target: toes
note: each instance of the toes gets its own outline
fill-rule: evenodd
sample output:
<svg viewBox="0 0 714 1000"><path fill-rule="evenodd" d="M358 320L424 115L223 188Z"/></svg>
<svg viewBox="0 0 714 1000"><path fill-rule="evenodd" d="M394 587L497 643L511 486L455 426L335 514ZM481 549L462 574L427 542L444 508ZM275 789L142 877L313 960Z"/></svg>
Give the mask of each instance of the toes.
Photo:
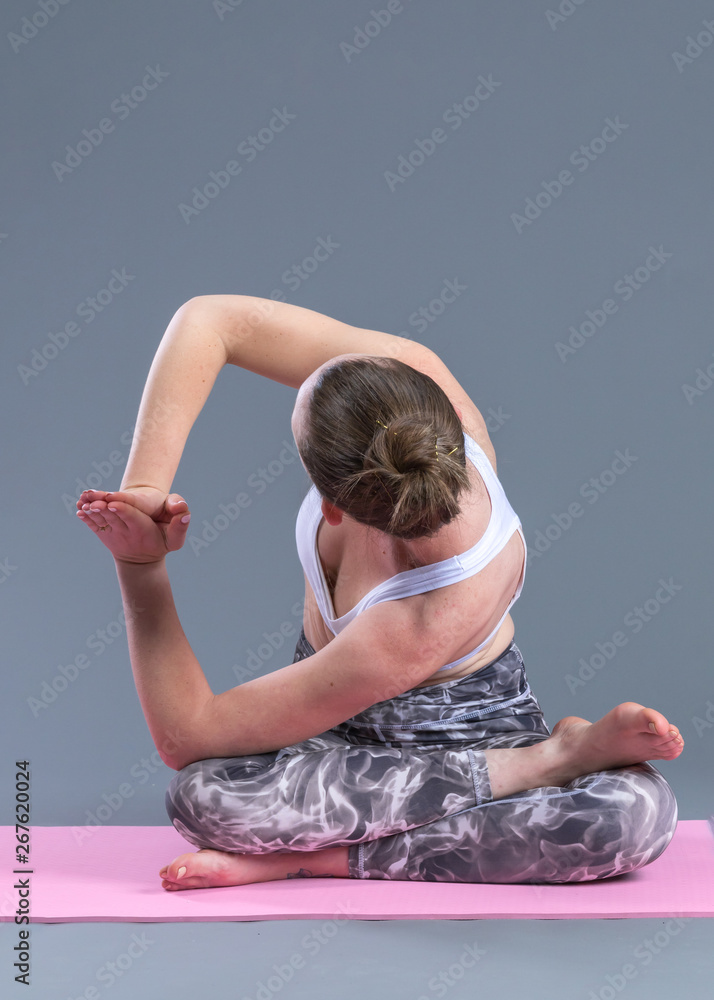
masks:
<svg viewBox="0 0 714 1000"><path fill-rule="evenodd" d="M671 730L678 734L678 730L670 724L663 714L651 708L645 708L641 711L644 718L645 727L652 733L662 737L668 735Z"/></svg>
<svg viewBox="0 0 714 1000"><path fill-rule="evenodd" d="M167 876L162 879L162 888L170 890L178 890L184 888L190 888L191 886L177 884L176 882Z"/></svg>
<svg viewBox="0 0 714 1000"><path fill-rule="evenodd" d="M665 720L666 723L664 727L657 725L656 730L658 735L665 736L668 738L672 738L680 735L678 728ZM649 722L649 727L653 732L653 723Z"/></svg>
<svg viewBox="0 0 714 1000"><path fill-rule="evenodd" d="M187 870L187 863L195 856L190 854L178 856L170 864L164 867L159 874L165 877L173 882L177 882L185 878Z"/></svg>
<svg viewBox="0 0 714 1000"><path fill-rule="evenodd" d="M679 756L682 752L684 748L684 740L679 736L671 741L663 743L657 748L662 759L673 759Z"/></svg>
<svg viewBox="0 0 714 1000"><path fill-rule="evenodd" d="M681 735L671 736L673 735L668 735L668 736L659 740L656 744L658 749L669 750L674 748L683 747L684 741Z"/></svg>
<svg viewBox="0 0 714 1000"><path fill-rule="evenodd" d="M169 890L176 890L195 887L196 879L192 877L186 877L188 860L194 855L181 855L176 858L170 863L166 865L159 871L159 875L162 880L162 888Z"/></svg>

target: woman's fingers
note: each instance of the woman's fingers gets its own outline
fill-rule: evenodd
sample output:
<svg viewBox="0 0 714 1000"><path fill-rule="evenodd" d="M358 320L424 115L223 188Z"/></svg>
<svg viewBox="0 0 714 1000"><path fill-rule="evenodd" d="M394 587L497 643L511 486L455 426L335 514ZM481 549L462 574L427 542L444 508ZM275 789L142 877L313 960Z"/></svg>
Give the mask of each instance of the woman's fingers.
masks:
<svg viewBox="0 0 714 1000"><path fill-rule="evenodd" d="M83 514L87 523L89 523L98 529L108 529L108 522L104 512L108 509L108 505L105 500L94 499L89 504L85 504L84 508L77 513Z"/></svg>
<svg viewBox="0 0 714 1000"><path fill-rule="evenodd" d="M167 528L166 535L167 547L169 551L175 551L179 549L183 546L189 526L190 520L190 513L187 508L180 508L178 514L173 517Z"/></svg>
<svg viewBox="0 0 714 1000"><path fill-rule="evenodd" d="M106 495L105 491L85 490L80 495L76 503L77 509L82 509L85 505L89 505L93 500L104 499Z"/></svg>
<svg viewBox="0 0 714 1000"><path fill-rule="evenodd" d="M107 501L116 500L136 506L136 502L138 498L135 494L129 491L123 491L119 490L117 491L108 491L104 497Z"/></svg>
<svg viewBox="0 0 714 1000"><path fill-rule="evenodd" d="M79 510L77 513L78 518L84 522L88 527L96 533L100 531L99 526L87 512Z"/></svg>
<svg viewBox="0 0 714 1000"><path fill-rule="evenodd" d="M188 509L188 505L184 498L177 494L170 494L166 500L165 507L170 514L173 515L180 513L185 514Z"/></svg>
<svg viewBox="0 0 714 1000"><path fill-rule="evenodd" d="M107 523L106 519L103 515L87 511L77 511L77 517L86 524L96 533L102 534L111 530L111 528Z"/></svg>
<svg viewBox="0 0 714 1000"><path fill-rule="evenodd" d="M184 498L176 493L165 495L155 488L137 488L129 490L108 491L88 490L83 492L77 502L77 508L87 511L99 504L101 510L103 503L118 501L134 506L157 522L169 523L173 516L179 513L185 513L188 509L188 505Z"/></svg>
<svg viewBox="0 0 714 1000"><path fill-rule="evenodd" d="M77 516L85 522L115 556L141 562L143 556L163 557L167 552L181 548L185 540L190 518L185 501L181 500L177 503L178 511L168 522L154 521L131 504L113 499L108 502L104 500L94 500L84 509L77 511Z"/></svg>
<svg viewBox="0 0 714 1000"><path fill-rule="evenodd" d="M153 487L137 487L124 490L112 491L86 490L81 494L77 503L78 509L88 510L90 506L99 501L117 500L135 507L142 512L156 520L167 520L165 504L166 494Z"/></svg>
<svg viewBox="0 0 714 1000"><path fill-rule="evenodd" d="M134 507L157 520L162 519L164 499L158 490L137 490L131 491L109 491L104 494L104 498L107 502L118 501Z"/></svg>
<svg viewBox="0 0 714 1000"><path fill-rule="evenodd" d="M87 510L78 511L78 515L85 521L104 545L116 558L136 562L151 562L164 557L166 553L165 542L161 527L131 504L115 501L109 504L104 501L93 501Z"/></svg>

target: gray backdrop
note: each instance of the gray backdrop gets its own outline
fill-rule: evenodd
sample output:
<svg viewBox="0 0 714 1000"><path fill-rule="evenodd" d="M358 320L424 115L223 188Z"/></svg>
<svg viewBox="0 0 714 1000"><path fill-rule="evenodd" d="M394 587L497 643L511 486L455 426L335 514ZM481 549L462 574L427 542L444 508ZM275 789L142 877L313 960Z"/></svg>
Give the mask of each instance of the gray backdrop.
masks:
<svg viewBox="0 0 714 1000"><path fill-rule="evenodd" d="M514 610L517 641L550 726L567 713L594 719L625 699L662 709L688 742L681 760L658 765L676 790L682 819L702 819L712 811L710 766L714 747L714 686L712 680L711 451L714 405L714 345L711 332L713 7L705 2L562 3L368 2L111 2L7 0L3 7L3 176L0 220L3 288L3 472L0 595L4 619L2 822L11 822L13 761L26 757L33 769L32 818L37 825L164 824L164 789L173 772L158 762L133 685L112 558L72 512L83 483L118 489L145 377L172 312L192 296L215 293L274 295L356 325L420 339L443 357L490 422L501 479L522 522L531 553L524 593ZM297 460L285 461L295 391L231 367L223 372L191 435L174 484L194 512L188 544L168 561L181 621L214 691L292 661L303 577L295 549L293 522L309 481ZM190 546L241 490L252 502L205 547Z"/></svg>

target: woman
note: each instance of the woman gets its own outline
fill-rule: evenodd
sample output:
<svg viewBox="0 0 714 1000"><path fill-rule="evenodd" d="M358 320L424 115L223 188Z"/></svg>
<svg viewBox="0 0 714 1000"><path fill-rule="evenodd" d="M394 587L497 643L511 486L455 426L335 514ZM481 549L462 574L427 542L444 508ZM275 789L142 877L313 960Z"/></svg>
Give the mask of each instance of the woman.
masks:
<svg viewBox="0 0 714 1000"><path fill-rule="evenodd" d="M526 547L521 525L496 476L496 457L481 413L439 358L425 346L389 334L355 328L302 307L247 296L209 295L189 300L172 318L149 373L121 491L87 491L78 500L78 513L114 556L124 602L132 668L145 717L162 759L177 772L167 790L167 809L176 829L200 851L177 857L158 873L167 891L309 876L472 882L566 882L602 878L634 870L659 857L673 837L678 809L670 786L648 761L678 757L684 744L679 732L659 711L631 702L619 705L594 724L576 717L563 718L550 732L529 686L509 611L524 585ZM169 491L189 432L224 364L234 364L299 390L291 423L301 460L313 483L297 518L298 549L306 576L304 621L293 663L214 696L178 622L164 557L184 544L190 516L185 500Z"/></svg>

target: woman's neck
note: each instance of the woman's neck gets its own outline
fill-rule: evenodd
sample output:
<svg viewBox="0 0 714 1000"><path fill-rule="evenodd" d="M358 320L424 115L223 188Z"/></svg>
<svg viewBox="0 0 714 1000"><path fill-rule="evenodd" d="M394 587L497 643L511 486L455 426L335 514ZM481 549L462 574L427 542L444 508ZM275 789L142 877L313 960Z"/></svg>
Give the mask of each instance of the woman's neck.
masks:
<svg viewBox="0 0 714 1000"><path fill-rule="evenodd" d="M353 544L364 546L367 551L381 558L388 558L397 572L438 562L464 552L475 545L485 532L491 516L490 500L484 488L480 492L472 490L461 498L461 511L450 523L441 527L434 535L410 540L401 539L357 522L346 514L343 522L346 526Z"/></svg>

